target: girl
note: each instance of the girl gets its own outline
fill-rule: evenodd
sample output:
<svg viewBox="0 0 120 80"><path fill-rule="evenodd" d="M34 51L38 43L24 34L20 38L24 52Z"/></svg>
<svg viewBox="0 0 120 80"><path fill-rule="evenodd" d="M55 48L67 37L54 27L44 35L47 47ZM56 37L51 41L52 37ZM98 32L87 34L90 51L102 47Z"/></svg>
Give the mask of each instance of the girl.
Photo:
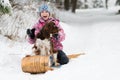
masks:
<svg viewBox="0 0 120 80"><path fill-rule="evenodd" d="M63 50L63 45L61 43L65 38L65 34L63 29L60 25L59 22L60 21L54 18L51 18L50 15L51 15L51 11L50 7L46 4L44 4L39 7L39 12L40 18L38 22L34 25L32 29L27 29L28 41L30 44L34 44L36 40L36 36L39 32L40 34L40 31L42 28L46 23L51 21L55 23L55 24L60 30L58 34L55 34L52 38L54 39L52 40L54 44L54 50L57 50L58 52L57 59L58 63L62 64L60 65L66 64L70 61L69 60L65 53L61 50Z"/></svg>

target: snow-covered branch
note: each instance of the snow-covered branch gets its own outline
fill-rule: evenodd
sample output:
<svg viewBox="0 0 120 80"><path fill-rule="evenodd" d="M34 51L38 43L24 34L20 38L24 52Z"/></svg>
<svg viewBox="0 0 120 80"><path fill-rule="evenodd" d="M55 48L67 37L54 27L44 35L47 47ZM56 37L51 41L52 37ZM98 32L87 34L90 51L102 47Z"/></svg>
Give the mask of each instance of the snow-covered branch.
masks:
<svg viewBox="0 0 120 80"><path fill-rule="evenodd" d="M11 5L9 1L10 0L0 0L0 15L8 13L12 12L11 11Z"/></svg>
<svg viewBox="0 0 120 80"><path fill-rule="evenodd" d="M27 28L31 28L37 20L38 17L37 14L35 5L37 4L32 4L34 5L30 5L22 6L22 9L18 9L17 7L14 8L11 15L6 14L1 16L0 17L0 33L5 36L13 40L21 40L25 39L26 34L26 30Z"/></svg>

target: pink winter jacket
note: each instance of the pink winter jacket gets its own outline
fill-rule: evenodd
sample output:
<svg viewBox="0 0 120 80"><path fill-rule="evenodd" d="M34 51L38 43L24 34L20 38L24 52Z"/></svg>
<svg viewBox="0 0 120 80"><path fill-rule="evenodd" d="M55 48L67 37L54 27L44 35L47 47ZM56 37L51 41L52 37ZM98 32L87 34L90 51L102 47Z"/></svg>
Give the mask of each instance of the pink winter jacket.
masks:
<svg viewBox="0 0 120 80"><path fill-rule="evenodd" d="M51 40L52 41L54 46L54 50L62 50L63 48L63 46L61 42L65 39L65 34L63 28L60 26L59 21L59 20L52 18L50 18L45 22L41 17L38 22L32 27L35 28L35 36L40 32L40 28L41 30L42 28L45 24L47 22L53 21L57 27L59 27L60 30L58 34L59 34L59 38L57 41L53 36ZM30 44L34 44L36 40L37 39L32 39L28 37L28 41Z"/></svg>

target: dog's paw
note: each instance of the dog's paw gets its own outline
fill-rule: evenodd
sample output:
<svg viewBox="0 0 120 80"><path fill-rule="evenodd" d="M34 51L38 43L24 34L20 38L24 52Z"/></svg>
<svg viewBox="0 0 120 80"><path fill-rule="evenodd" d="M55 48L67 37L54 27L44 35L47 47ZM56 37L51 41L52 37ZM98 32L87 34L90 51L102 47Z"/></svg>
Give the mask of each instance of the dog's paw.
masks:
<svg viewBox="0 0 120 80"><path fill-rule="evenodd" d="M59 63L55 63L56 68L57 66L61 66L60 65Z"/></svg>

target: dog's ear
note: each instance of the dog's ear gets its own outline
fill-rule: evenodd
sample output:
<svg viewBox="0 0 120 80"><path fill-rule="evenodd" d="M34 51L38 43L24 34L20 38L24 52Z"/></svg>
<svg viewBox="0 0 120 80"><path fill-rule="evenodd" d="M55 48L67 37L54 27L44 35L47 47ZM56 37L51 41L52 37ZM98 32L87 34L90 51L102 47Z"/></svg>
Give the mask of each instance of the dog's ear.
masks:
<svg viewBox="0 0 120 80"><path fill-rule="evenodd" d="M38 37L42 40L44 40L46 38L42 35L41 35Z"/></svg>
<svg viewBox="0 0 120 80"><path fill-rule="evenodd" d="M45 26L44 25L42 29L43 37L48 38L50 37L50 30L49 23L46 23Z"/></svg>
<svg viewBox="0 0 120 80"><path fill-rule="evenodd" d="M48 39L50 36L50 32L49 31L45 31L43 35L44 37Z"/></svg>
<svg viewBox="0 0 120 80"><path fill-rule="evenodd" d="M45 38L43 34L43 33L42 29L41 32L37 34L37 38L40 38L42 40L46 39Z"/></svg>
<svg viewBox="0 0 120 80"><path fill-rule="evenodd" d="M49 23L46 23L43 27L42 29L44 33L45 32L49 30Z"/></svg>

